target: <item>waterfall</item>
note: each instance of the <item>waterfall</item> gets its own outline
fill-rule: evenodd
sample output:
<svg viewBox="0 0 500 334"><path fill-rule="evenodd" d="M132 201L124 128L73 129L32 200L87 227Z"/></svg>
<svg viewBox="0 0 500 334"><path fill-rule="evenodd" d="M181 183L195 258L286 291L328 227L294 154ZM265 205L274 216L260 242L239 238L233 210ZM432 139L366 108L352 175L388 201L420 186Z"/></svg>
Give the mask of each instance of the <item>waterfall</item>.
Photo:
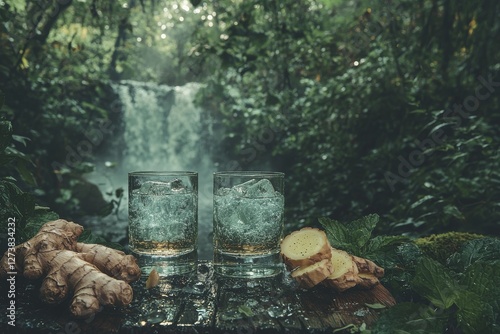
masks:
<svg viewBox="0 0 500 334"><path fill-rule="evenodd" d="M114 86L123 104L124 134L124 164L128 169L155 170L184 170L189 169L198 170L206 164L207 155L201 142L203 133L202 114L201 110L194 105L193 98L201 85L194 83L190 83L180 87L174 87L162 86L149 83L141 83L130 81L124 81Z"/></svg>
<svg viewBox="0 0 500 334"><path fill-rule="evenodd" d="M127 80L112 85L120 101L122 115L121 138L114 141L112 149L108 149L106 156L96 159L109 161L114 160L115 169L111 173L107 171L108 186L105 190L109 193L110 187L114 188L123 187L125 194L122 205L121 219L126 221L127 209L127 173L131 171L149 170L154 171L171 171L184 170L197 171L199 175L199 224L198 251L200 259L211 259L212 249L212 198L211 193L213 164L211 160L208 144L210 141L211 131L209 115L194 105L193 100L201 85L197 83L189 83L183 86L173 87L151 83L139 82Z"/></svg>

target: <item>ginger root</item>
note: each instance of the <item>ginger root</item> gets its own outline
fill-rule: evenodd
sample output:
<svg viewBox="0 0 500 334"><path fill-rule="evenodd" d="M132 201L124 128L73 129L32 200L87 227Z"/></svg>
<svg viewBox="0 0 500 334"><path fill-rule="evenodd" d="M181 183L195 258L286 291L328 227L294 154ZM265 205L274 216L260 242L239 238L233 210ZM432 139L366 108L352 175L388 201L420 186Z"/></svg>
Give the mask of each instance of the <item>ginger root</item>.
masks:
<svg viewBox="0 0 500 334"><path fill-rule="evenodd" d="M380 283L378 279L384 276L384 269L376 265L373 261L352 255L344 251L331 247L324 232L315 228L307 227L293 232L284 238L281 244L281 256L288 269L292 270L291 275L299 284L302 288L310 288L320 283L339 292L341 292L356 286L362 288L371 288Z"/></svg>
<svg viewBox="0 0 500 334"><path fill-rule="evenodd" d="M292 270L296 268L312 265L324 259L329 259L331 256L331 248L325 233L325 232L316 228L306 227L298 231L294 231L283 239L281 243L281 255L288 269Z"/></svg>
<svg viewBox="0 0 500 334"><path fill-rule="evenodd" d="M359 281L359 271L357 266L352 260L352 256L346 252L332 248L332 254L331 261L333 269L333 273L324 281L324 284L334 289L339 292L344 291L357 285Z"/></svg>
<svg viewBox="0 0 500 334"><path fill-rule="evenodd" d="M358 276L359 279L357 283L360 287L366 288L370 288L378 284L379 284L379 278L382 278L384 275L384 268L380 267L370 260L362 258L356 256L352 256L352 260L356 265L359 271Z"/></svg>
<svg viewBox="0 0 500 334"><path fill-rule="evenodd" d="M70 306L71 313L77 317L86 317L97 312L101 305L126 305L131 302L133 295L132 288L127 284L140 278L141 272L133 256L124 253L101 245L82 244L77 242L78 237L83 231L83 226L61 219L44 224L40 230L33 238L14 248L15 258L15 263L10 263L7 252L0 261L0 277L6 277L8 272L18 272L30 279L39 279L45 275L40 291L42 300L48 303L59 303L67 297L69 293L74 293Z"/></svg>
<svg viewBox="0 0 500 334"><path fill-rule="evenodd" d="M44 253L41 257L41 261L44 267L49 269L47 276L45 277L40 291L42 300L50 304L62 302L66 297L69 291L73 291L74 294L70 306L71 313L77 317L87 317L97 312L101 305L127 305L132 301L133 293L132 288L124 281L118 280L103 273L97 269L97 267L84 260L83 254L79 254L72 251L64 250L57 250Z"/></svg>
<svg viewBox="0 0 500 334"><path fill-rule="evenodd" d="M291 276L298 281L300 286L306 288L310 288L316 285L332 274L332 268L331 263L329 259L324 259L311 265L299 268L291 273Z"/></svg>
<svg viewBox="0 0 500 334"><path fill-rule="evenodd" d="M95 265L100 271L112 277L129 283L136 280L140 277L141 272L136 263L136 259L131 255L127 255L123 252L97 244L91 244L77 243L75 248L77 252L82 254L84 260Z"/></svg>

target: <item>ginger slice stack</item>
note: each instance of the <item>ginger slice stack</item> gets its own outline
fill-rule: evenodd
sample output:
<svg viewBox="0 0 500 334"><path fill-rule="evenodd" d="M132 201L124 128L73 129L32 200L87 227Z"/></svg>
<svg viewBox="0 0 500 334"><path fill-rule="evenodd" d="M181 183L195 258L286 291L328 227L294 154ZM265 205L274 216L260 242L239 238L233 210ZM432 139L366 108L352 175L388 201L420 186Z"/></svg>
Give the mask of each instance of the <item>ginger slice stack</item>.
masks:
<svg viewBox="0 0 500 334"><path fill-rule="evenodd" d="M349 254L344 251L336 249L330 246L325 232L316 228L306 227L293 232L284 238L281 244L281 256L286 266L291 272L291 276L298 282L300 287L308 289L320 284L333 289L336 291L341 292L356 286L368 289L373 287L379 284L379 278L383 277L384 273L384 269L378 266L373 262L369 260Z"/></svg>

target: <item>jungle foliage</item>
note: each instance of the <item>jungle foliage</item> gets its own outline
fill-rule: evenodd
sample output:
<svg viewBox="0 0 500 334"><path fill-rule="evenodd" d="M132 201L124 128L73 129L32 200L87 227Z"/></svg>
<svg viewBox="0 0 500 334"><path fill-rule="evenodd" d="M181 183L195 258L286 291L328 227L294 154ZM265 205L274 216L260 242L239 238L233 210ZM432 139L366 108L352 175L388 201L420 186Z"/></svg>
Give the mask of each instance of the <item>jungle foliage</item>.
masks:
<svg viewBox="0 0 500 334"><path fill-rule="evenodd" d="M0 87L6 98L1 120L10 122L8 150L19 153L20 163L14 162L1 170L1 177L16 177L18 190L30 193L34 201L66 216L85 213L109 215L116 207L81 176L93 169L94 157L105 141L120 132L120 105L109 83L114 80L130 79L177 85L196 80L207 84L197 99L213 118L216 147L214 158L218 169L273 168L287 174L287 226L315 224L317 216L346 220L375 212L387 223L377 225L377 233L400 233L417 236L452 230L497 234L500 202L499 97L499 49L500 5L495 0L355 1L330 0L160 1L55 1L5 0L0 3ZM113 196L117 199L124 193L117 189ZM83 198L93 198L93 203L85 203Z"/></svg>
<svg viewBox="0 0 500 334"><path fill-rule="evenodd" d="M368 329L351 324L349 330L353 333L498 333L500 324L498 299L500 290L494 283L500 269L500 240L479 235L455 232L413 240L400 236L371 236L379 220L378 215L372 214L348 223L322 218L320 222L326 232L332 246L375 261L385 268L383 283L397 299L397 305L384 311L374 326ZM370 307L384 308L382 304L366 305ZM444 239L448 239L451 246L442 244Z"/></svg>
<svg viewBox="0 0 500 334"><path fill-rule="evenodd" d="M349 219L375 212L381 214L388 223L379 227L382 231L418 235L453 230L498 233L500 188L499 111L500 69L498 44L500 23L500 5L493 1L442 0L424 1L249 1L216 1L218 30L204 29L197 32L200 41L196 50L204 57L215 57L221 66L212 76L201 100L221 119L221 152L232 151L232 159L222 167L249 169L272 160L272 167L287 174L287 205L291 223L313 222L312 217L326 216Z"/></svg>
<svg viewBox="0 0 500 334"><path fill-rule="evenodd" d="M470 234L446 234L413 241L415 237L450 231L472 232L498 237L500 214L500 43L500 3L496 0L386 0L378 1L356 0L194 0L108 1L86 0L0 0L0 201L1 237L7 235L3 225L14 216L19 226L18 242L30 237L44 221L61 216L69 218L84 214L110 215L123 195L123 189L115 189L106 197L83 176L94 168L95 158L108 140L121 132L121 107L109 82L130 79L178 86L194 80L205 84L197 99L213 119L214 160L218 170L270 168L286 172L287 228L293 229L300 225L323 225L333 245L375 260L388 269L384 283L397 298L399 305L386 311L371 332L384 333L396 330L411 332L451 332L498 331L499 295L495 280L499 273L499 239ZM90 234L86 240L104 242ZM351 331L368 332L352 326Z"/></svg>
<svg viewBox="0 0 500 334"><path fill-rule="evenodd" d="M17 177L19 190L30 193L36 202L50 207L65 217L77 217L84 214L105 215L112 213L123 194L123 189L115 189L110 198L101 193L98 187L86 181L84 175L94 169L95 157L106 143L121 131L121 112L120 103L110 85L112 80L131 79L178 85L194 79L198 69L186 55L189 49L188 38L195 25L194 16L175 29L173 22L180 23L179 18L183 11L175 2L152 1L147 3L130 0L121 2L75 1L68 0L40 1L11 0L0 2L0 90L5 99L1 118L10 129L2 127L2 134L9 138L14 134L14 143L1 142L32 160L30 164L14 164L1 169L0 176ZM12 216L18 214L16 210L7 212ZM17 197L13 196L9 202L16 203ZM167 4L170 12L163 11ZM163 19L164 25L156 25Z"/></svg>

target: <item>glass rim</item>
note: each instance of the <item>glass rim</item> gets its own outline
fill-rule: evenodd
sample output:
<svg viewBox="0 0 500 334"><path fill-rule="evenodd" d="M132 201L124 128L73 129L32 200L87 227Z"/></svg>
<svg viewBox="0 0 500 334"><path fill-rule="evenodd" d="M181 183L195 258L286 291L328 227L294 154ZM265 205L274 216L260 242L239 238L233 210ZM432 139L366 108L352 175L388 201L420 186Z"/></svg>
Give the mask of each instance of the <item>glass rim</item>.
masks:
<svg viewBox="0 0 500 334"><path fill-rule="evenodd" d="M129 172L128 175L131 176L198 176L198 172L188 171L135 171L133 172Z"/></svg>
<svg viewBox="0 0 500 334"><path fill-rule="evenodd" d="M214 172L213 175L215 177L284 177L285 174L283 172L269 171L220 171L218 172Z"/></svg>

